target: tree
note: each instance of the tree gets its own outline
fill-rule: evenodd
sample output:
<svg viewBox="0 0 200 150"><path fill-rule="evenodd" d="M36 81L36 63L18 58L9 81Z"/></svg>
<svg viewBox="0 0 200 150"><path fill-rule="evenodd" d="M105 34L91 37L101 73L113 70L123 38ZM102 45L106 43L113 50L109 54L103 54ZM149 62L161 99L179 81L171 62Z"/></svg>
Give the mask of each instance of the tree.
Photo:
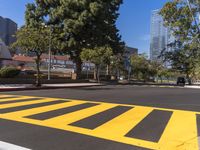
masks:
<svg viewBox="0 0 200 150"><path fill-rule="evenodd" d="M123 44L125 43L121 42L121 37L118 32L119 32L115 24L117 19L119 15L118 13L119 7L123 0L81 0L77 1L71 0L47 0L43 1L39 0L35 0L35 3L27 5L27 12L26 19L27 23L32 26L36 26L42 22L51 25L60 29L61 38L59 38L62 44L62 49L64 53L70 54L71 58L75 61L77 70L77 75L80 76L82 62L80 57L81 51L85 48L90 48L99 47L103 46L108 45L114 50L114 53L118 53L118 52L123 50Z"/></svg>
<svg viewBox="0 0 200 150"><path fill-rule="evenodd" d="M144 81L155 78L156 76L157 78L160 69L164 67L159 63L155 61L152 61L148 60L147 56L144 54L140 55L135 55L131 56L131 64L133 75L138 79L142 78Z"/></svg>
<svg viewBox="0 0 200 150"><path fill-rule="evenodd" d="M108 63L110 59L113 54L113 50L109 47L107 46L103 46L105 47L96 47L93 49L83 49L83 51L82 51L80 56L83 61L89 61L95 64L94 79L97 79L99 83L100 81L100 70L103 64L107 64Z"/></svg>
<svg viewBox="0 0 200 150"><path fill-rule="evenodd" d="M111 71L111 75L115 75L113 76L118 77L120 76L120 72L125 72L124 64L125 58L121 55L123 54L118 53L120 54L116 54L111 57L110 62Z"/></svg>
<svg viewBox="0 0 200 150"><path fill-rule="evenodd" d="M14 43L13 43L12 47L18 48L22 50L27 52L31 52L35 54L36 56L35 60L37 73L36 80L36 85L37 87L41 86L41 79L40 81L41 76L40 69L41 59L41 55L46 52L47 52L48 48L49 39L47 35L49 34L49 30L48 30L44 28L40 28L36 29L32 28L29 28L25 26L26 27L22 27L21 29L17 31L16 35L17 41Z"/></svg>
<svg viewBox="0 0 200 150"><path fill-rule="evenodd" d="M140 74L144 80L146 80L147 72L147 71L149 64L147 60L144 55L138 55L140 56L136 55L132 55L134 56L131 56L131 62L130 60L131 64L133 73L136 77L138 79L140 78Z"/></svg>
<svg viewBox="0 0 200 150"><path fill-rule="evenodd" d="M200 56L199 50L200 46L200 33L198 25L199 26L193 17L193 16L196 18L198 14L199 8L199 0L192 0L191 11L186 1L174 0L165 4L160 13L163 17L165 24L172 32L176 40L169 44L168 46L172 48L172 51L164 51L163 54L166 60L171 62L173 68L178 70L181 72L185 73L188 79L192 76L195 72L196 65L198 65Z"/></svg>
<svg viewBox="0 0 200 150"><path fill-rule="evenodd" d="M160 70L163 68L162 64L156 61L149 61L149 67L148 71L149 69L148 73L149 71L149 76L153 78L155 81L155 79L158 75Z"/></svg>

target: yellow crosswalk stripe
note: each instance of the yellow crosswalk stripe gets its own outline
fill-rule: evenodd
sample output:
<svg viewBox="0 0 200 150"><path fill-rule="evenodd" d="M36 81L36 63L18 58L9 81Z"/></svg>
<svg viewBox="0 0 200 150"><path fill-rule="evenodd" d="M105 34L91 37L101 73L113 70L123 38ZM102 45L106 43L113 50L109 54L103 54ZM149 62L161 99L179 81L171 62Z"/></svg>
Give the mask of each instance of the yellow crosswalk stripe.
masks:
<svg viewBox="0 0 200 150"><path fill-rule="evenodd" d="M88 117L98 113L112 108L119 105L115 104L108 104L104 103L96 106L93 106L89 108L84 109L74 112L67 114L57 117L43 121L47 124L55 124L59 126L59 125L64 126L62 125L67 126L65 125L70 124L77 121Z"/></svg>
<svg viewBox="0 0 200 150"><path fill-rule="evenodd" d="M82 134L96 137L100 138L114 141L119 142L126 144L142 147L147 148L154 150L156 150L159 148L157 143L156 143L149 141L145 141L143 140L126 137L123 134L129 131L131 127L129 126L128 125L126 129L123 129L122 128L121 133L118 133L115 129L116 133L110 132L108 130L115 131L112 129L116 127L112 126L108 129L108 128L104 131L100 132L101 127L105 126L104 125L97 128L93 130L79 127L68 125L66 125L66 122L62 122L62 123L55 121L57 122L47 124L47 123L42 122L45 124L50 127L59 129L69 131L78 133ZM81 118L73 120L74 121L69 121L70 123L73 122L86 118L86 117L82 118ZM149 110L143 117L145 117L149 113L151 112L150 108ZM141 116L140 120L145 119ZM142 108L140 112L138 109L138 113L139 111L141 114ZM106 132L110 133L111 134L106 134ZM126 116L130 119L130 116ZM132 124L132 127L134 127L134 124ZM137 121L135 123L137 126ZM122 129L123 130L125 131L123 133ZM147 111L145 110L143 109L143 111ZM76 117L78 115L77 113ZM124 120L126 120L125 117ZM109 121L112 122L112 121L113 120ZM121 121L120 124L122 123L123 124ZM97 107L96 105L95 107ZM68 119L70 119L69 117ZM117 121L117 118L116 119ZM96 131L97 130L99 131ZM114 135L111 135L112 134ZM121 134L123 135L120 135Z"/></svg>
<svg viewBox="0 0 200 150"><path fill-rule="evenodd" d="M191 112L179 111L175 111L172 116L161 138L159 143L160 147L161 150L198 150L197 131L196 118L196 114Z"/></svg>
<svg viewBox="0 0 200 150"><path fill-rule="evenodd" d="M95 129L94 133L100 134L104 136L106 136L113 137L113 136L117 137L121 137L125 135L135 126L145 118L153 109L149 108L141 107L136 107L132 109L117 117L113 119L99 127Z"/></svg>
<svg viewBox="0 0 200 150"><path fill-rule="evenodd" d="M14 95L0 95L0 98L9 97L14 97ZM16 96L17 96L17 95L16 94Z"/></svg>
<svg viewBox="0 0 200 150"><path fill-rule="evenodd" d="M24 99L39 98L38 100L25 101L19 102L15 102L8 104L0 104L0 109L9 108L20 106L43 103L58 100L68 101L60 104L53 104L46 106L40 106L33 108L0 114L0 118L32 124L64 130L78 133L91 136L123 143L126 144L137 146L149 149L160 150L198 150L198 137L197 129L196 114L200 114L199 112L185 111L162 108L141 106L118 104L107 103L101 102L93 102L89 101L61 99L51 98L47 98L27 96L21 96L14 98L6 98L13 95L0 95L0 97L6 97L0 100L0 102ZM135 127L148 115L155 109L163 111L172 111L173 113L158 143L155 142L129 137L124 136ZM100 126L93 130L74 126L70 124L92 116L113 108L117 106L129 106L133 107L133 108L118 116ZM86 108L62 115L58 116L45 120L37 120L26 117L28 116L35 115L72 106L80 105L87 103L94 103L99 105Z"/></svg>
<svg viewBox="0 0 200 150"><path fill-rule="evenodd" d="M70 101L72 102L67 102L59 104L55 104L48 106L44 106L30 109L18 111L16 112L7 113L6 116L21 117L29 116L42 113L55 110L64 108L77 105L85 103L86 102L80 101Z"/></svg>
<svg viewBox="0 0 200 150"><path fill-rule="evenodd" d="M26 100L33 98L37 98L35 97L26 96L23 96L19 97L12 97L8 98L0 99L0 102L14 101L17 100L23 100L28 99ZM1 105L2 104L0 104L0 105Z"/></svg>
<svg viewBox="0 0 200 150"><path fill-rule="evenodd" d="M34 104L46 102L50 102L56 100L54 99L50 99L48 98L44 99L46 98L39 100L28 101L26 102L20 102L9 104L4 104L0 105L0 109L8 108L22 106Z"/></svg>

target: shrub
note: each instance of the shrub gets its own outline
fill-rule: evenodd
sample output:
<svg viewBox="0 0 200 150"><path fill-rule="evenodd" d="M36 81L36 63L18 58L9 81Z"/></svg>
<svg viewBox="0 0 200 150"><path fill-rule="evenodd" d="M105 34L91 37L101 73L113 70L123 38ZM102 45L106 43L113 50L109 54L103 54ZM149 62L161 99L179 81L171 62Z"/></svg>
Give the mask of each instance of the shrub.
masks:
<svg viewBox="0 0 200 150"><path fill-rule="evenodd" d="M16 68L12 67L4 67L0 69L0 77L3 78L13 78L20 74L20 70Z"/></svg>

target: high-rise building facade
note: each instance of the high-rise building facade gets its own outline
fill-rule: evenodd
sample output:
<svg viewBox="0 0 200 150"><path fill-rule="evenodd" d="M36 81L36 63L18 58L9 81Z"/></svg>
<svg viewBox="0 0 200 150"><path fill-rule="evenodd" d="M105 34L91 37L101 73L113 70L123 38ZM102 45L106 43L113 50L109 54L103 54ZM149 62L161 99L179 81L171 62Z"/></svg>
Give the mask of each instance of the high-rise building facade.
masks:
<svg viewBox="0 0 200 150"><path fill-rule="evenodd" d="M17 40L16 39L14 36L17 30L17 25L14 21L10 20L12 19L4 18L0 16L0 40L1 38L3 42L8 46Z"/></svg>
<svg viewBox="0 0 200 150"><path fill-rule="evenodd" d="M164 25L164 22L162 17L159 13L160 10L153 10L151 16L151 31L150 48L150 58L153 62L154 61L162 62L162 58L160 57L159 59L159 57L161 53L164 49L167 49L167 46L169 42L170 36L168 28L167 29Z"/></svg>

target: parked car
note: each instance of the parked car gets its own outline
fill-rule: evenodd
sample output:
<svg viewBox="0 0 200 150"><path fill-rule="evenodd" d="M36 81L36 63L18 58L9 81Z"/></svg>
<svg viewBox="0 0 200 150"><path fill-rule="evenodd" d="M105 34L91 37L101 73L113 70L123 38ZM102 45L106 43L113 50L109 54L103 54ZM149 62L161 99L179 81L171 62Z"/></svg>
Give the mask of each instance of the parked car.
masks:
<svg viewBox="0 0 200 150"><path fill-rule="evenodd" d="M183 85L183 87L186 83L186 81L185 77L178 77L177 80L177 85Z"/></svg>

